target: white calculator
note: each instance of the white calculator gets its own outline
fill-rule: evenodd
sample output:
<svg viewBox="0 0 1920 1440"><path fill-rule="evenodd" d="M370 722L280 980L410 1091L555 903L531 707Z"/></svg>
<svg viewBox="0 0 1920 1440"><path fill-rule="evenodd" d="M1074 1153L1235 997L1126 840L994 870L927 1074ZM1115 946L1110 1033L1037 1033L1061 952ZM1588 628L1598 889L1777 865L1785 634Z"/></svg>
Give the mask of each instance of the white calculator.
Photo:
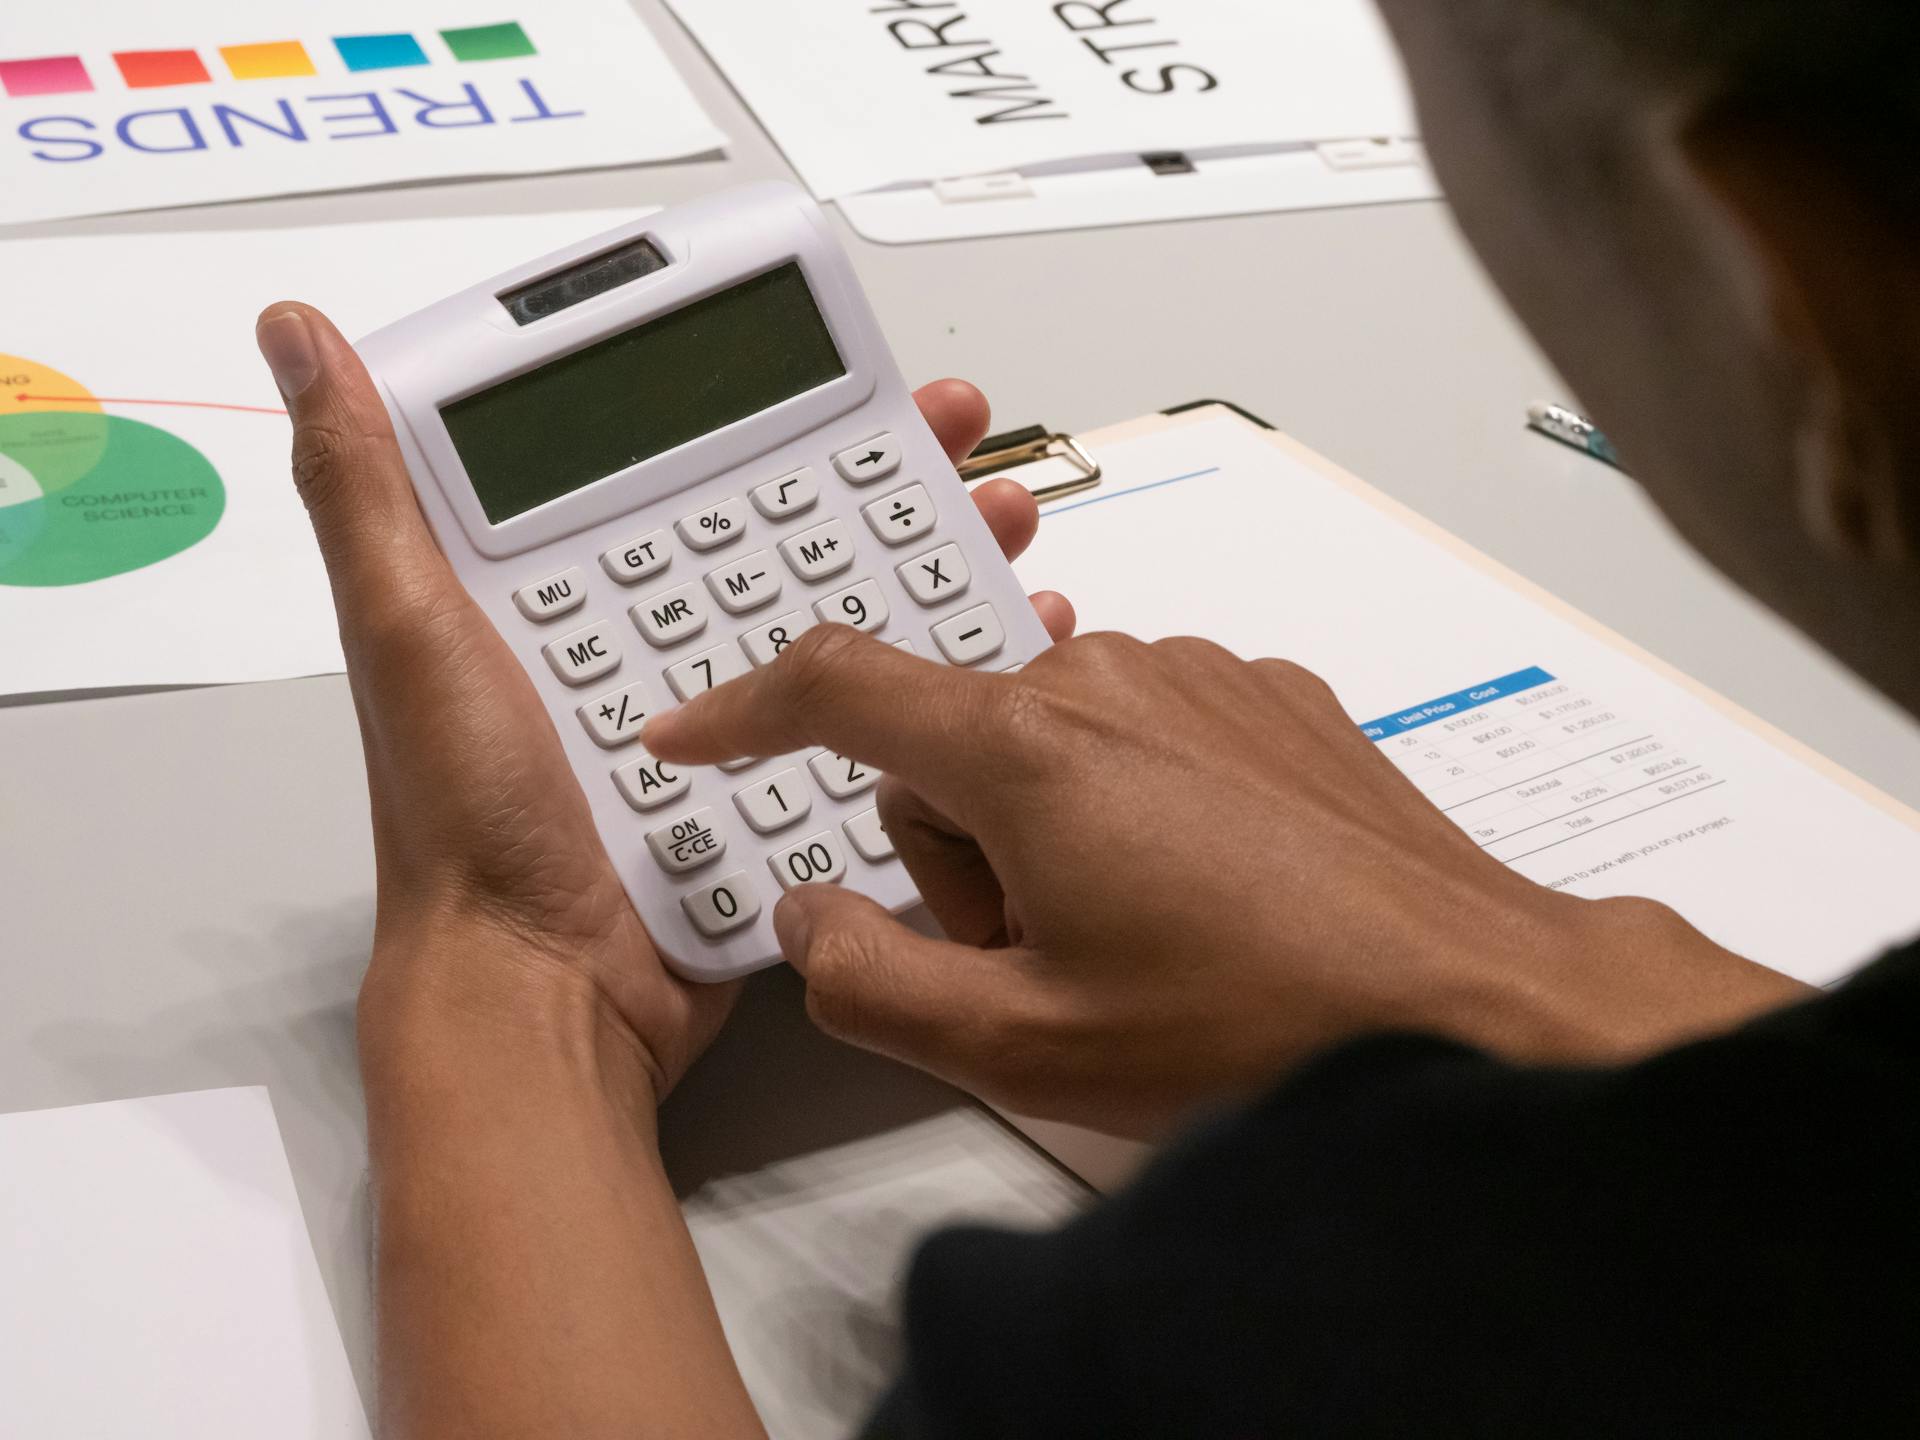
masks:
<svg viewBox="0 0 1920 1440"><path fill-rule="evenodd" d="M876 772L849 756L807 752L712 769L670 766L647 755L637 739L645 718L771 660L811 625L848 623L933 662L1005 671L1028 661L1049 640L961 482L913 402L848 262L814 203L791 185L746 186L658 214L536 260L413 314L358 344L391 414L422 508L457 575L521 660L545 702L626 890L668 962L685 977L718 982L778 961L770 910L783 889L810 882L847 883L897 912L919 899L875 812Z"/></svg>

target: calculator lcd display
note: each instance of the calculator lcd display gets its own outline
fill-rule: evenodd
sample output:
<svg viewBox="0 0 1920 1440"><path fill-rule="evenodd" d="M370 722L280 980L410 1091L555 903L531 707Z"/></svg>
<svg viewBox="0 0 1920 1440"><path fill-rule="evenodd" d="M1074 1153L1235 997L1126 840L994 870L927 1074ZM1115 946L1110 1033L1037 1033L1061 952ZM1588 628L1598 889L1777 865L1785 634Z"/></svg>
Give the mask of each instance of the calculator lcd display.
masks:
<svg viewBox="0 0 1920 1440"><path fill-rule="evenodd" d="M496 525L700 437L846 375L846 368L797 262L787 264L441 408L441 416L489 522Z"/></svg>

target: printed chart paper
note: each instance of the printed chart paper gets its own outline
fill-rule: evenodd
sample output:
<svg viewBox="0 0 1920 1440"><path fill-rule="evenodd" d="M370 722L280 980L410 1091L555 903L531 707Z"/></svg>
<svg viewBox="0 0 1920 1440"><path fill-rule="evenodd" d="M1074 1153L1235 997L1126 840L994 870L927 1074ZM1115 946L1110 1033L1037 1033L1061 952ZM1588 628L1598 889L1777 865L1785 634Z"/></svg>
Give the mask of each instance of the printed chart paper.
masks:
<svg viewBox="0 0 1920 1440"><path fill-rule="evenodd" d="M9 4L0 31L0 224L447 177L555 171L673 159L713 151L725 143L626 0L550 0L485 10L454 0L201 0L189 5L136 0L88 0L72 5Z"/></svg>
<svg viewBox="0 0 1920 1440"><path fill-rule="evenodd" d="M368 1440L368 1426L309 1238L267 1091L259 1087L205 1091L0 1116L0 1433L12 1437L140 1436L142 1440L204 1440L208 1437L273 1436L280 1440Z"/></svg>
<svg viewBox="0 0 1920 1440"><path fill-rule="evenodd" d="M289 468L289 423L252 338L257 313L279 298L316 303L353 339L488 274L631 219L631 213L426 220L296 229L0 241L0 268L23 283L0 314L0 694L277 679L343 669L330 591Z"/></svg>
<svg viewBox="0 0 1920 1440"><path fill-rule="evenodd" d="M820 199L827 200L890 185L1161 151L1202 152L1415 133L1413 111L1396 55L1370 0L1184 0L1179 6L1132 0L1040 4L1025 0L884 0L855 4L742 4L737 0L668 0Z"/></svg>
<svg viewBox="0 0 1920 1440"><path fill-rule="evenodd" d="M1910 812L1828 773L1606 636L1535 598L1376 497L1309 464L1236 419L1208 418L1096 449L1106 480L1091 495L1046 508L1037 541L1017 567L1029 589L1054 588L1074 597L1083 631L1117 629L1148 639L1193 632L1247 657L1284 656L1326 677L1367 737L1486 852L1538 883L1587 897L1641 895L1665 902L1726 947L1809 983L1828 984L1920 931L1920 833Z"/></svg>

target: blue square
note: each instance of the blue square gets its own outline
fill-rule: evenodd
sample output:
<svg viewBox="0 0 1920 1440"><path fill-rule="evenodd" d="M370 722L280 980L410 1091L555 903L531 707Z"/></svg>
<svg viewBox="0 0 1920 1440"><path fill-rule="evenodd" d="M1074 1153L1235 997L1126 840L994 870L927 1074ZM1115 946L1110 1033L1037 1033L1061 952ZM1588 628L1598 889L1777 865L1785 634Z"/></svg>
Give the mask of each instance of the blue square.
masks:
<svg viewBox="0 0 1920 1440"><path fill-rule="evenodd" d="M424 50L410 33L334 37L334 45L349 70L355 72L425 65L428 61Z"/></svg>

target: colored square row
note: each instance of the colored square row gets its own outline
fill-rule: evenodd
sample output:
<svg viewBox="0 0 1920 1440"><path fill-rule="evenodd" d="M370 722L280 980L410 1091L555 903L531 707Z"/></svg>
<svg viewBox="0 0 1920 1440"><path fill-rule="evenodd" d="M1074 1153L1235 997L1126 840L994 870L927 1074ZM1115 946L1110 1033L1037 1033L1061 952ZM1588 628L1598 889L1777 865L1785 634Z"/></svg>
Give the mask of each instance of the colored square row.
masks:
<svg viewBox="0 0 1920 1440"><path fill-rule="evenodd" d="M95 88L80 57L71 55L0 61L0 91L13 98L87 92ZM214 79L197 50L177 49L115 52L113 58L127 87L137 89L209 83ZM219 53L235 80L307 77L318 73L305 45L297 40L218 47ZM348 72L361 72L429 65L431 61L415 35L405 33L333 37L333 44ZM462 63L532 56L538 52L519 22L440 30L439 34L455 60Z"/></svg>

